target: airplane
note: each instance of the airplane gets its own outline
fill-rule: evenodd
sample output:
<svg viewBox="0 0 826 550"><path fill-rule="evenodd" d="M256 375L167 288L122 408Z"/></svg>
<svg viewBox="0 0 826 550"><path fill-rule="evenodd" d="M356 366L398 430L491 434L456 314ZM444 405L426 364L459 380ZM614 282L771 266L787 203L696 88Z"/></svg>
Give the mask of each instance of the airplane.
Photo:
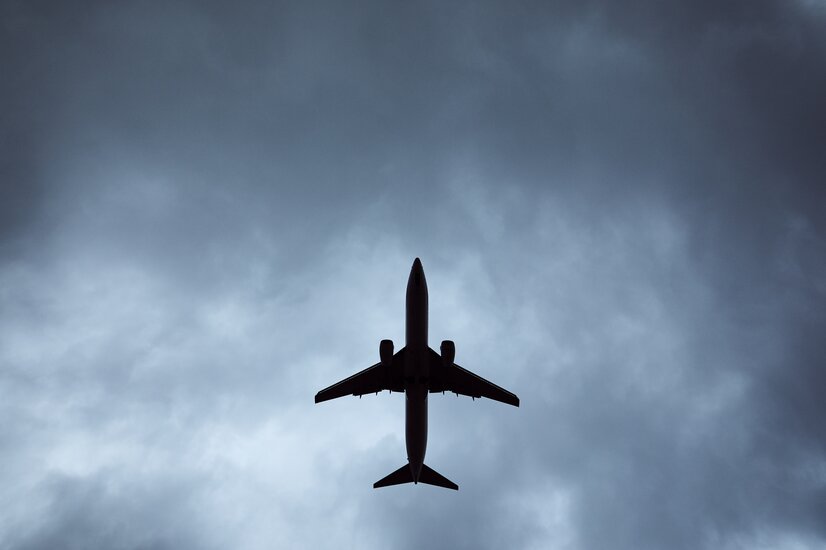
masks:
<svg viewBox="0 0 826 550"><path fill-rule="evenodd" d="M428 394L448 391L474 398L485 397L518 407L520 399L514 394L455 364L455 346L453 341L447 340L442 341L439 354L428 346L428 291L424 272L420 258L415 258L408 280L406 295L406 345L395 354L392 340L381 340L379 347L380 362L318 392L315 396L315 404L347 395L360 396L387 390L406 393L405 428L408 463L373 484L374 488L410 483L422 483L457 490L459 486L424 464L427 440Z"/></svg>

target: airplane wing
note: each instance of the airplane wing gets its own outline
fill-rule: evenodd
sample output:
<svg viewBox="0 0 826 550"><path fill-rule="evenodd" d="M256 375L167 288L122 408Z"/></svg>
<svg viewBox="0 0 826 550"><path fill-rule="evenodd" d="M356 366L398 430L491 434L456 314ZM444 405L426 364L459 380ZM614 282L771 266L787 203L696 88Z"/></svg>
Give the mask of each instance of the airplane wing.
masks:
<svg viewBox="0 0 826 550"><path fill-rule="evenodd" d="M431 348L431 366L430 393L449 391L466 396L477 397L484 397L519 407L519 398L514 394L455 364L446 369L442 364L441 356Z"/></svg>
<svg viewBox="0 0 826 550"><path fill-rule="evenodd" d="M380 362L318 392L315 397L315 404L340 397L350 395L359 396L386 390L404 392L403 369L403 354L406 348L402 348L393 357L393 362L389 369L383 367Z"/></svg>

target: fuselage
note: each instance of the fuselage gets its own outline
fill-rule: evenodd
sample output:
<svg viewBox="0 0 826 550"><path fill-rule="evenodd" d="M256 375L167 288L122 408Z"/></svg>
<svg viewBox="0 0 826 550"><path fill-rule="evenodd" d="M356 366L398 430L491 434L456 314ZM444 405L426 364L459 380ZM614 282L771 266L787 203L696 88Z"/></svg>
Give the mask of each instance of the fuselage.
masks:
<svg viewBox="0 0 826 550"><path fill-rule="evenodd" d="M417 257L412 267L408 282L406 296L406 351L405 374L406 412L405 416L406 428L406 445L409 464L414 482L418 482L425 456L427 441L428 391L427 380L429 373L428 348L428 295L427 286L421 262Z"/></svg>

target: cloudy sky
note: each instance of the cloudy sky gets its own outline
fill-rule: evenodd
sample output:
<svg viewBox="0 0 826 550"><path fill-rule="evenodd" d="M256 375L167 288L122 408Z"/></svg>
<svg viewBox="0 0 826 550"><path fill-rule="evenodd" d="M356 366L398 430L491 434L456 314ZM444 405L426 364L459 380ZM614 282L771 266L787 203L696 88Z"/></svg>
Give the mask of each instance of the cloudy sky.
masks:
<svg viewBox="0 0 826 550"><path fill-rule="evenodd" d="M824 549L826 545L826 7L822 0L462 2L197 2L73 3L6 0L0 15L0 549L140 549L287 548ZM404 285L414 256L422 258L430 289L430 344L455 339L458 363L519 394L522 407L438 395L431 400L428 464L460 485L459 493L422 485L373 490L371 484L404 463L403 397L393 394L312 404L316 391L377 361L380 338L404 345Z"/></svg>

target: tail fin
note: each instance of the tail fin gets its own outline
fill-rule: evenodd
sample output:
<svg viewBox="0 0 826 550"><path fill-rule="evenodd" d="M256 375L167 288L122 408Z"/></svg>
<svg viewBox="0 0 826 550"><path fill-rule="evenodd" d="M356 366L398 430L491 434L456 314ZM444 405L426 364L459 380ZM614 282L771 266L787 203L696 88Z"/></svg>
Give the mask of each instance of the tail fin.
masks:
<svg viewBox="0 0 826 550"><path fill-rule="evenodd" d="M409 483L414 482L409 464L406 464L384 478L374 483L373 488L379 488L394 485ZM458 490L458 485L449 480L426 465L423 465L420 473L419 482L450 489Z"/></svg>

